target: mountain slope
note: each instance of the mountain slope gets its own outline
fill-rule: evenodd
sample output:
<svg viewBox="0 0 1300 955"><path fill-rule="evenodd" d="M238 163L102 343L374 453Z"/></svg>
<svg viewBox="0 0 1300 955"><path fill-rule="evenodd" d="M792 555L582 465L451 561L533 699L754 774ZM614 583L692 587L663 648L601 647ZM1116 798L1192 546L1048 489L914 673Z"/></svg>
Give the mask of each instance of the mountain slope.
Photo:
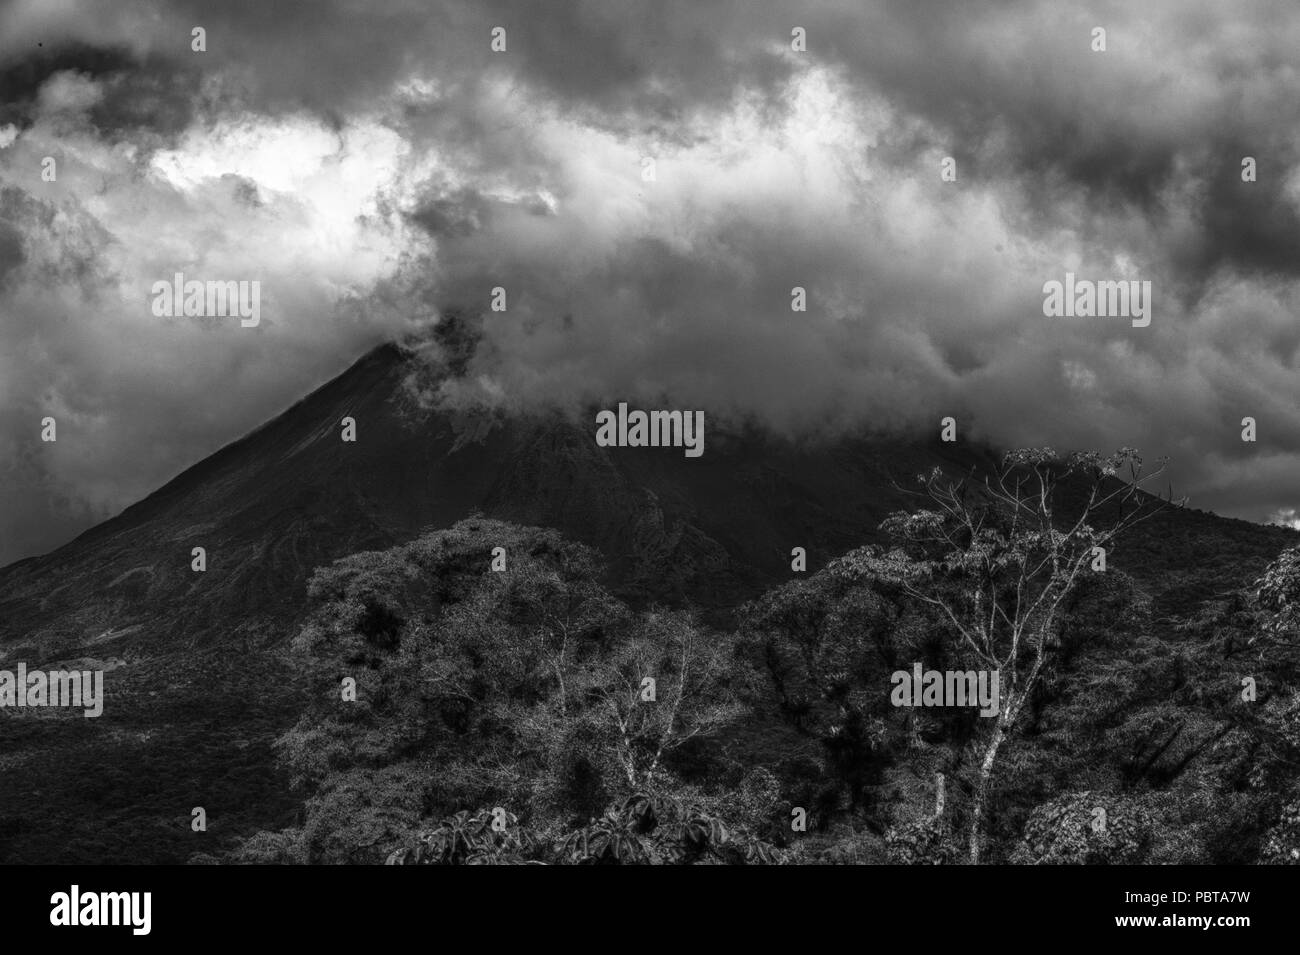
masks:
<svg viewBox="0 0 1300 955"><path fill-rule="evenodd" d="M420 412L403 386L414 361L394 345L385 345L263 427L199 463L147 498L52 553L0 570L0 647L30 642L48 656L71 652L91 641L103 651L149 653L157 639L200 645L255 636L292 616L313 568L340 556L409 539L424 528L447 526L475 511L515 522L552 526L605 552L617 586L632 595L724 606L788 576L791 548L806 547L812 568L875 535L881 518L907 500L889 481L937 464L960 468L988 463L988 453L958 447L880 439L807 449L755 433L734 435L707 427L705 456L694 460L671 448L598 448L591 428L553 417L504 420L492 416ZM347 415L357 420L357 442L342 442L340 421ZM191 570L193 547L206 548L207 571Z"/></svg>
<svg viewBox="0 0 1300 955"><path fill-rule="evenodd" d="M728 608L791 576L790 549L806 547L810 570L879 535L878 524L891 511L918 504L894 484L935 466L961 471L992 465L995 454L982 448L876 436L805 447L751 430L729 433L707 420L704 457L693 460L674 448L599 448L592 425L544 415L521 418L421 411L405 383L426 368L411 352L386 344L260 428L182 473L158 491L54 552L0 569L0 667L73 665L106 670L104 716L92 720L64 711L0 712L0 861L181 861L251 830L289 825L298 808L274 762L270 742L303 711L284 646L294 632L312 568L359 550L383 548L477 513L518 523L550 526L600 549L609 561L611 586L633 601L694 601L725 623ZM1113 563L1147 581L1175 612L1256 573L1298 535L1181 508L1145 523ZM209 832L194 833L189 820L196 805L208 813ZM357 442L340 440L342 418L356 419ZM191 570L193 547L206 548L207 571Z"/></svg>

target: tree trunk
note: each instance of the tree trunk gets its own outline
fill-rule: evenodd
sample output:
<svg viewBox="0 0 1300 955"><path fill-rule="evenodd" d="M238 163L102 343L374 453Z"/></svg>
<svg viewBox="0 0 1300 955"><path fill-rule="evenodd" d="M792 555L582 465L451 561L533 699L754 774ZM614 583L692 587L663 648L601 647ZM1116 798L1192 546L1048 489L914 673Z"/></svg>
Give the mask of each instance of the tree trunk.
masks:
<svg viewBox="0 0 1300 955"><path fill-rule="evenodd" d="M969 835L969 860L971 865L978 865L980 860L981 823L986 802L991 775L998 751L1005 737L1005 729L1003 717L1005 708L999 716L985 754L979 773L973 804Z"/></svg>

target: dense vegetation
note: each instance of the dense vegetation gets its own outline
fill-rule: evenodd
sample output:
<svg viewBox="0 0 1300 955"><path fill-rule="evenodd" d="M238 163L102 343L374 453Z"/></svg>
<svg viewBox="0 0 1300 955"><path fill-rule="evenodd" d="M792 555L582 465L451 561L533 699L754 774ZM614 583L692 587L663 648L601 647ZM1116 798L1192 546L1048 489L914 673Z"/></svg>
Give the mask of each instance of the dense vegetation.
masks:
<svg viewBox="0 0 1300 955"><path fill-rule="evenodd" d="M276 750L305 802L300 825L255 834L225 852L198 856L193 861L428 864L557 863L613 864L825 862L951 863L982 849L981 861L1027 863L1300 863L1300 699L1293 690L1300 668L1295 626L1300 558L1289 550L1267 567L1219 575L1215 589L1169 601L1147 565L1139 578L1114 565L1098 573L1087 555L1100 532L1089 527L1077 538L1008 523L1007 512L976 500L971 534L942 537L954 550L927 557L936 518L897 520L895 550L863 547L742 607L731 631L712 630L686 608L632 607L606 589L597 552L546 530L475 518L388 550L356 554L318 570L310 585L310 612L292 647L310 705ZM991 724L970 709L896 707L890 701L890 674L918 662L935 669L971 667L950 611L961 597L977 582L996 601L1043 555L1073 554L1080 568L1049 617L1027 617L1019 629L984 635L992 661L1009 633L1035 650L1012 663L1023 698L988 757ZM1103 476L1110 463L1096 458L1080 462Z"/></svg>

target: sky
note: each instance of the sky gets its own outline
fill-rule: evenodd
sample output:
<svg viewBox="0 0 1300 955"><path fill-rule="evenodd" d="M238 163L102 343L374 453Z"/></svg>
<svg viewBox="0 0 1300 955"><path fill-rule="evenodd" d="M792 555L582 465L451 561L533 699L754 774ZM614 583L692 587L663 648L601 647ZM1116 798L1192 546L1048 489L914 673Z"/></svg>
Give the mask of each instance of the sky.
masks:
<svg viewBox="0 0 1300 955"><path fill-rule="evenodd" d="M1300 321L1300 6L1286 2L900 2L380 0L9 0L0 4L0 564L53 549L257 426L385 340L425 334L453 310L481 314L482 339L462 378L446 383L438 401L575 411L594 402L653 401L816 439L869 428L938 433L940 417L955 416L961 436L1005 447L1137 448L1149 459L1168 455L1175 489L1197 507L1252 520L1300 524ZM189 279L259 281L262 319L156 316L150 290L179 271ZM1044 316L1044 283L1081 278L1151 282L1152 319ZM56 418L58 441L40 441L44 417ZM506 289L506 311L490 311L493 288ZM1245 416L1256 419L1257 441L1241 440ZM806 311L791 310L793 287L806 290ZM1255 181L1242 181L1243 158L1255 159Z"/></svg>

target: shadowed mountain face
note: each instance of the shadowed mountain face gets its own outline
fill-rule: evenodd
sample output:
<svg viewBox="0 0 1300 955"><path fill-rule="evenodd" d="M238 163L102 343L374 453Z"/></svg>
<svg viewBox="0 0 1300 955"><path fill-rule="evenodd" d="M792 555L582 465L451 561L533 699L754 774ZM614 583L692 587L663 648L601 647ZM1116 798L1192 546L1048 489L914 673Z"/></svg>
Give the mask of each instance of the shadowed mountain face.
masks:
<svg viewBox="0 0 1300 955"><path fill-rule="evenodd" d="M722 623L731 607L790 577L791 548L806 548L810 572L861 543L880 540L879 523L888 513L920 503L894 485L938 465L957 472L991 465L994 453L968 446L875 437L804 447L761 434L726 432L706 419L704 457L687 459L680 448L599 448L592 414L582 421L423 411L405 382L428 369L395 345L380 347L273 421L193 467L154 494L51 554L0 569L0 666L106 669L104 717L91 720L55 711L0 714L0 861L175 862L203 850L189 824L193 806L205 806L213 840L293 822L296 805L273 765L270 742L302 712L283 647L293 635L312 569L347 554L391 546L474 514L556 529L605 553L613 589L634 601L695 601ZM1295 539L1295 534L1184 509L1163 514L1142 527L1118 566L1150 582L1174 566L1182 603L1247 577ZM356 419L356 442L340 440L344 417ZM206 572L190 569L194 547L206 549Z"/></svg>
<svg viewBox="0 0 1300 955"><path fill-rule="evenodd" d="M349 553L389 546L475 513L524 524L550 526L604 551L615 586L628 596L725 607L789 576L792 547L805 547L811 569L876 536L881 518L909 501L891 482L938 464L965 470L992 457L955 446L883 439L807 449L756 434L724 434L706 420L705 455L691 460L676 448L599 448L591 425L553 417L505 420L489 415L427 413L418 409L404 383L415 361L391 344L374 350L345 373L261 428L190 469L154 494L51 554L0 570L0 646L46 657L78 653L89 644L105 652L151 654L162 640L169 650L279 634L302 600L312 568ZM192 548L206 548L207 572L191 570ZM341 441L343 417L356 419L357 441Z"/></svg>

